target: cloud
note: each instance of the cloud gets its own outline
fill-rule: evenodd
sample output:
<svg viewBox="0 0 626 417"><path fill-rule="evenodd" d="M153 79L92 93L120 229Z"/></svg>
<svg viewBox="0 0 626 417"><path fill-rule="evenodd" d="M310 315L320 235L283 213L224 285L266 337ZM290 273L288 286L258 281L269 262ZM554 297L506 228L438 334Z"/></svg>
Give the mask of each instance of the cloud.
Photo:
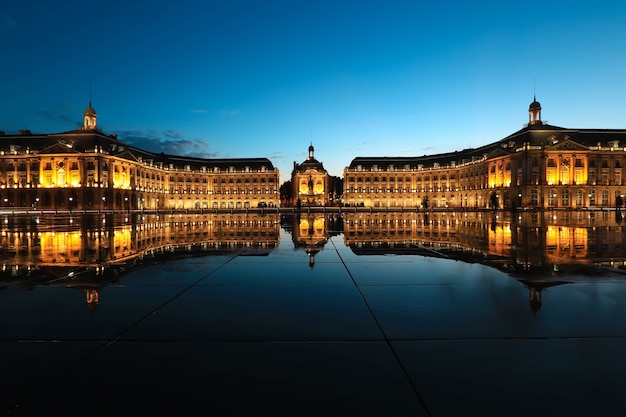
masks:
<svg viewBox="0 0 626 417"><path fill-rule="evenodd" d="M57 111L40 110L35 112L35 116L45 119L50 121L57 122L68 125L80 125L82 122L74 120L75 115L71 116L62 113Z"/></svg>
<svg viewBox="0 0 626 417"><path fill-rule="evenodd" d="M207 111L208 110L200 109L193 109L189 111L192 113L206 113Z"/></svg>
<svg viewBox="0 0 626 417"><path fill-rule="evenodd" d="M239 110L235 109L231 110L221 110L218 112L220 116L228 117L232 117L237 115L241 112Z"/></svg>
<svg viewBox="0 0 626 417"><path fill-rule="evenodd" d="M144 131L120 131L116 132L120 140L132 146L154 153L163 153L171 155L188 156L202 158L208 158L225 157L217 152L212 151L207 141L203 138L188 139L182 133L175 129L161 130L153 130Z"/></svg>
<svg viewBox="0 0 626 417"><path fill-rule="evenodd" d="M283 160L287 157L280 152L272 152L268 157L268 159L273 160Z"/></svg>

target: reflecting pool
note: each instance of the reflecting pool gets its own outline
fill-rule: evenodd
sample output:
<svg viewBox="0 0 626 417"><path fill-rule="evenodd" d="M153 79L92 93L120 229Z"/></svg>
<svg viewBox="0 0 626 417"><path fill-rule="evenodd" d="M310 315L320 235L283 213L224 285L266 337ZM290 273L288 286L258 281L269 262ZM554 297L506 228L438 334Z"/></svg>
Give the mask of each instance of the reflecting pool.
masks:
<svg viewBox="0 0 626 417"><path fill-rule="evenodd" d="M56 215L0 215L0 313L2 373L10 384L0 393L0 411L10 415L72 414L111 415L125 411L167 415L192 413L199 409L235 415L387 415L394 416L519 415L626 415L626 401L623 397L626 345L626 232L619 211L489 212L378 212L356 211L337 213L203 213Z"/></svg>

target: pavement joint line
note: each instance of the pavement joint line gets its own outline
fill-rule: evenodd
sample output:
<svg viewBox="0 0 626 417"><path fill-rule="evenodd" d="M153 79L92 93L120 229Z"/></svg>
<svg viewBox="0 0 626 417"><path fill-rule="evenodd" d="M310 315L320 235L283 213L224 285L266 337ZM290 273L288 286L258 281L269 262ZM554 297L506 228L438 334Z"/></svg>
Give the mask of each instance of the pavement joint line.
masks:
<svg viewBox="0 0 626 417"><path fill-rule="evenodd" d="M240 252L236 253L218 267L204 275L194 282L188 285L181 291L149 313L132 324L118 334L113 338L104 341L91 352L78 359L76 362L59 371L50 377L47 383L43 383L39 386L34 388L30 393L25 394L22 398L18 398L15 404L4 412L9 413L19 408L22 403L26 402L37 394L53 384L53 383L69 373L85 362L89 360L112 344L119 341L121 336L147 319L152 316L161 309L185 293L200 282L229 263L238 256Z"/></svg>
<svg viewBox="0 0 626 417"><path fill-rule="evenodd" d="M330 242L337 253L345 269L356 288L359 294L371 315L384 338L384 341L390 351L405 377L425 412L427 416L432 416L432 414L429 410L424 400L420 394L417 388L393 347L383 328L366 299L355 279L333 241L331 240Z"/></svg>

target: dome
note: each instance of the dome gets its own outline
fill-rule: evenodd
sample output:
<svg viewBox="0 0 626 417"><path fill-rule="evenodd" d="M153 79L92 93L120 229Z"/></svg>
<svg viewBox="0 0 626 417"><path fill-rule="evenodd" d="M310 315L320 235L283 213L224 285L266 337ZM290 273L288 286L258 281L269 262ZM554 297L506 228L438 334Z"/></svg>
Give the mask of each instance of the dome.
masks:
<svg viewBox="0 0 626 417"><path fill-rule="evenodd" d="M536 99L534 99L534 101L530 104L529 111L532 110L537 109L541 109L541 107L540 103L536 101Z"/></svg>
<svg viewBox="0 0 626 417"><path fill-rule="evenodd" d="M84 113L85 116L90 115L96 116L96 112L95 110L92 106L91 100L90 99L89 107L86 108L84 112Z"/></svg>

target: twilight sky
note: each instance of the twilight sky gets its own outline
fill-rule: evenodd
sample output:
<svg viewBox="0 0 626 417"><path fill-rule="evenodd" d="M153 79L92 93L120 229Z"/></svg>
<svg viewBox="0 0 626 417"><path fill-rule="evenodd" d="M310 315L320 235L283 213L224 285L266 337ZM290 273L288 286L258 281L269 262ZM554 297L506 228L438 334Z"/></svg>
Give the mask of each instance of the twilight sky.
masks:
<svg viewBox="0 0 626 417"><path fill-rule="evenodd" d="M542 105L542 120L558 126L576 128L626 128L626 4L623 0L569 1L394 1L335 1L141 0L42 1L4 0L0 4L0 129L10 134L26 128L38 134L71 131L81 125L82 115L91 98L98 115L98 125L107 133L117 133L120 140L150 151L205 157L267 157L279 168L282 182L289 178L294 161L302 162L312 141L316 156L332 175L343 176L343 170L355 156L415 156L459 150L491 143L523 127L528 120L527 110L535 92Z"/></svg>

